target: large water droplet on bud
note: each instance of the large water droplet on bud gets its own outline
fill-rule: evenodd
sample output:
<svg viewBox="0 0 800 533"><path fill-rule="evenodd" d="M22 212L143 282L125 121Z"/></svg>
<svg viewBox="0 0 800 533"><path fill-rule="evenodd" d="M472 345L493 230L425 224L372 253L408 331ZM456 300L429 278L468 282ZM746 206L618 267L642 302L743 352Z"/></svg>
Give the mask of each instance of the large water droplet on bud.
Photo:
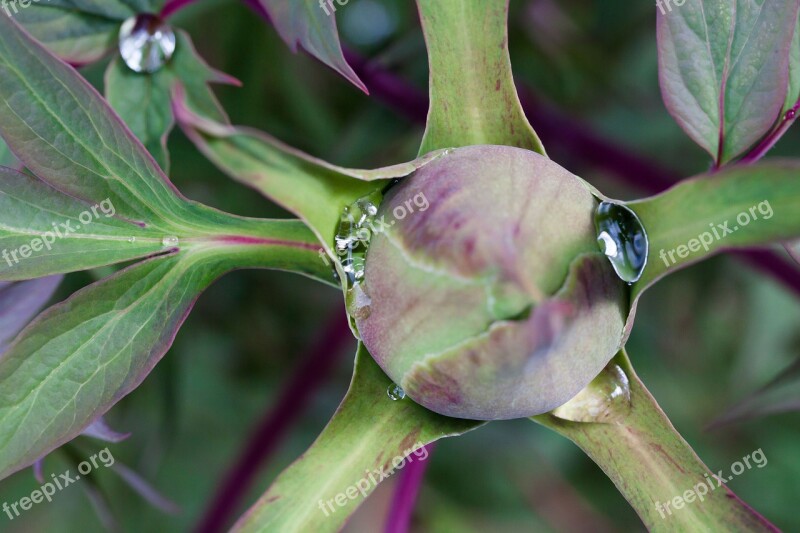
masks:
<svg viewBox="0 0 800 533"><path fill-rule="evenodd" d="M553 415L559 418L577 422L610 423L625 417L630 412L631 404L631 396L629 378L621 367L612 361L591 383L568 402L552 411Z"/></svg>
<svg viewBox="0 0 800 533"><path fill-rule="evenodd" d="M139 73L153 73L159 70L171 59L176 47L176 37L172 27L155 15L151 14L140 14L126 20L122 25L119 36L119 50L122 58L126 65L132 70Z"/></svg>
<svg viewBox="0 0 800 533"><path fill-rule="evenodd" d="M598 206L595 218L595 224L597 231L597 240L601 250L609 259L615 271L620 278L628 283L639 281L647 262L649 245L646 232L637 215L629 208L621 204L609 202L603 202Z"/></svg>

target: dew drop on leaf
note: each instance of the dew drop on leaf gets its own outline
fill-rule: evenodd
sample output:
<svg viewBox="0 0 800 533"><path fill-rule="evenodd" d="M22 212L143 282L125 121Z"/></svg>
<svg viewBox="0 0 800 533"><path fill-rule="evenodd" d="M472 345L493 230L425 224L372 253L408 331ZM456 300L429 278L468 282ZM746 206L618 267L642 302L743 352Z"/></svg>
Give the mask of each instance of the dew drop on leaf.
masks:
<svg viewBox="0 0 800 533"><path fill-rule="evenodd" d="M387 389L387 395L391 400L396 401L404 399L406 395L404 390L398 385L393 383Z"/></svg>
<svg viewBox="0 0 800 533"><path fill-rule="evenodd" d="M165 236L162 240L162 246L166 248L173 248L178 247L179 243L179 241L178 237L174 236Z"/></svg>
<svg viewBox="0 0 800 533"><path fill-rule="evenodd" d="M121 27L119 37L119 49L122 59L129 68L135 72L142 73L153 73L158 71L171 59L176 47L176 37L172 27L155 15L151 14L140 14L126 20Z"/></svg>
<svg viewBox="0 0 800 533"><path fill-rule="evenodd" d="M128 240L128 242L132 244L136 242L136 238L134 237L129 237Z"/></svg>
<svg viewBox="0 0 800 533"><path fill-rule="evenodd" d="M595 217L595 224L597 232L597 240L601 250L609 259L615 271L620 278L628 283L632 283L639 280L646 265L648 254L649 245L646 232L637 215L629 208L620 204L609 202L602 202L598 207Z"/></svg>
<svg viewBox="0 0 800 533"><path fill-rule="evenodd" d="M609 423L622 419L630 412L631 402L630 382L626 372L617 364L612 362L586 387L565 404L553 410L552 414L559 418L576 422Z"/></svg>

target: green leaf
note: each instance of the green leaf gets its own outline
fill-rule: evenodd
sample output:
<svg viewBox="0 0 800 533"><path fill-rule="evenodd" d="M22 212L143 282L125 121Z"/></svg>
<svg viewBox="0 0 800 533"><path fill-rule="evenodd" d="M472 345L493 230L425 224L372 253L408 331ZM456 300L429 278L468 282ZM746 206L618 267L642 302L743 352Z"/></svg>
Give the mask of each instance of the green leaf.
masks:
<svg viewBox="0 0 800 533"><path fill-rule="evenodd" d="M176 86L181 85L187 102L199 115L224 123L228 122L227 116L208 85L212 82L238 84L237 81L210 68L198 54L188 34L182 31L176 31L176 50L171 60L165 67L153 74L136 73L127 67L120 57L115 57L108 66L105 77L105 93L109 103L153 156L164 171L168 174L169 160L166 144L168 136L174 125L172 105L172 93Z"/></svg>
<svg viewBox="0 0 800 533"><path fill-rule="evenodd" d="M646 288L663 276L726 249L758 246L800 237L800 211L797 207L800 202L800 162L791 160L778 160L747 166L733 167L709 176L704 175L685 181L655 197L627 204L639 217L647 233L649 242L649 258L641 278L634 286L633 297L637 298Z"/></svg>
<svg viewBox="0 0 800 533"><path fill-rule="evenodd" d="M38 40L59 57L72 64L85 64L92 63L100 59L115 47L117 34L120 27L120 21L93 14L77 11L70 8L35 4L13 16Z"/></svg>
<svg viewBox="0 0 800 533"><path fill-rule="evenodd" d="M363 346L359 345L353 379L348 393L324 431L304 454L281 474L265 494L235 525L232 531L251 532L281 531L286 533L312 531L318 532L339 531L358 506L377 485L379 476L375 471L390 472L405 456L412 460L424 460L426 453L410 454L415 449L444 437L460 435L484 423L444 417L427 410L407 399L392 401L386 391L392 384Z"/></svg>
<svg viewBox="0 0 800 533"><path fill-rule="evenodd" d="M663 98L670 113L691 138L711 155L719 167L748 149L770 130L778 117L787 95L790 44L797 26L799 1L697 0L659 10L657 16L659 63L659 74Z"/></svg>
<svg viewBox="0 0 800 533"><path fill-rule="evenodd" d="M312 228L329 252L337 226L344 208L358 199L386 186L390 179L406 176L440 156L444 151L434 152L411 162L374 170L350 169L333 165L292 148L264 133L250 128L229 126L207 120L188 109L184 99L177 98L175 104L176 118L186 134L205 155L223 171L236 180L253 187L303 220Z"/></svg>
<svg viewBox="0 0 800 533"><path fill-rule="evenodd" d="M25 166L43 180L66 193L83 200L110 199L121 217L134 221L161 222L163 226L175 226L172 221L181 219L186 203L158 166L95 90L70 67L52 56L47 50L24 34L10 18L3 16L0 20L0 132L9 146Z"/></svg>
<svg viewBox="0 0 800 533"><path fill-rule="evenodd" d="M114 204L105 201L95 204L86 203L63 194L33 177L5 168L0 168L0 280L22 280L82 270L149 256L162 251L163 231L142 227L114 217Z"/></svg>
<svg viewBox="0 0 800 533"><path fill-rule="evenodd" d="M97 92L71 68L58 60L26 35L7 17L0 18L0 132L25 165L46 183L70 197L60 199L55 191L32 180L19 184L6 180L9 194L3 197L10 209L0 212L0 222L6 222L8 243L20 246L68 218L73 218L92 205L111 205L118 220L109 218L87 230L90 238L63 239L56 252L38 262L28 258L15 275L39 275L111 263L164 251L163 238L177 237L181 243L245 241L257 244L271 241L273 224L229 215L187 200L178 192L136 139ZM329 276L322 261L316 258L312 271ZM301 238L313 243L312 234L306 231ZM30 211L44 207L44 212L36 214ZM27 227L29 236L21 235Z"/></svg>
<svg viewBox="0 0 800 533"><path fill-rule="evenodd" d="M168 175L169 161L166 144L168 135L174 125L174 119L172 114L170 89L174 79L166 68L156 73L149 75L136 73L127 67L120 57L116 57L110 62L105 75L105 94L108 102L150 153L164 172Z"/></svg>
<svg viewBox="0 0 800 533"><path fill-rule="evenodd" d="M116 47L121 22L138 13L156 13L163 2L148 0L101 1L83 0L34 0L26 7L19 6L19 0L9 1L4 5L5 14L12 16L19 23L34 37L60 58L70 63L79 65L92 63L100 59Z"/></svg>
<svg viewBox="0 0 800 533"><path fill-rule="evenodd" d="M78 435L119 400L137 387L166 352L200 293L225 272L240 268L290 269L321 277L331 274L317 256L317 246L308 230L296 221L273 221L268 224L273 238L259 243L236 239L186 243L186 247L127 268L104 280L81 290L64 302L48 309L21 333L0 360L0 478L6 477Z"/></svg>
<svg viewBox="0 0 800 533"><path fill-rule="evenodd" d="M486 144L505 145L529 149L545 155L542 144L522 111L514 83L507 43L508 1L442 0L417 0L428 50L430 77L430 106L425 134L420 154L441 148Z"/></svg>
<svg viewBox="0 0 800 533"><path fill-rule="evenodd" d="M364 92L368 93L367 88L348 64L344 57L339 39L334 11L336 3L323 3L311 1L259 0L280 36L295 53L299 46L346 78Z"/></svg>
<svg viewBox="0 0 800 533"><path fill-rule="evenodd" d="M772 525L738 498L724 485L718 487L714 475L679 434L635 373L624 350L613 360L627 375L630 386L630 408L613 422L605 423L575 422L559 418L551 414L540 415L531 419L574 442L601 468L635 510L649 531L657 532L678 531L735 531L740 532L777 531ZM681 509L663 508L675 498L683 496L689 490L703 491L699 484L705 485L703 501L689 502ZM715 490L709 489L708 483L712 483Z"/></svg>

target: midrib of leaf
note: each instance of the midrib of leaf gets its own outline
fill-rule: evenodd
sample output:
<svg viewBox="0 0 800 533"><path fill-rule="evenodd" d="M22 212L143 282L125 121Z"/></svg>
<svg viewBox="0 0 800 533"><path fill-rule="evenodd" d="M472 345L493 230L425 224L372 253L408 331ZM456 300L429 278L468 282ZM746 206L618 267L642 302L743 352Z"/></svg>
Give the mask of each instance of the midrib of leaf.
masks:
<svg viewBox="0 0 800 533"><path fill-rule="evenodd" d="M43 207L39 204L34 204L16 195L9 194L7 191L0 190L0 195L9 197L20 203L24 204L41 213L49 213L53 215L55 220L61 220L69 216ZM108 240L127 240L130 236L77 233L71 233L61 238L64 239L85 239ZM27 228L16 227L0 222L0 229L23 235L42 236L48 232L36 231L32 231ZM155 236L153 237L140 237L143 242L160 240ZM145 230L141 227L131 224L131 230L140 232ZM0 236L0 239L9 238L13 238L14 235ZM118 231L123 231L121 227Z"/></svg>
<svg viewBox="0 0 800 533"><path fill-rule="evenodd" d="M717 161L722 161L725 150L725 142L727 129L725 124L727 123L725 109L727 98L726 93L729 73L733 66L729 64L731 49L735 34L736 14L736 4L737 0L732 0L732 7L731 24L728 34L727 50L724 59L720 82L714 86L718 88L718 118L719 122L718 127L719 137L717 155ZM704 22L708 34L708 25L706 20L704 7L700 7L703 11ZM745 50L746 46L743 46L740 55ZM700 5L704 6L703 1L705 0L700 0ZM711 56L712 66L714 60L713 55ZM745 45L750 40L748 35Z"/></svg>

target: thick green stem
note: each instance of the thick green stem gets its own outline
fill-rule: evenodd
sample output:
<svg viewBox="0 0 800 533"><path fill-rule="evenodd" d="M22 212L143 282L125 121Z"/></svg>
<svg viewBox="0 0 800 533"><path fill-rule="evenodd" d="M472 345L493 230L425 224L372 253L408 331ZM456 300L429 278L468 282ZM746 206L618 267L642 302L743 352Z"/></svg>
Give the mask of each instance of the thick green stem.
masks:
<svg viewBox="0 0 800 533"><path fill-rule="evenodd" d="M485 144L506 145L529 149L544 154L544 148L522 110L514 83L508 49L507 28L508 0L417 0L421 21L425 36L430 67L430 106L425 134L419 154L424 154L436 149Z"/></svg>
<svg viewBox="0 0 800 533"><path fill-rule="evenodd" d="M650 393L636 375L624 351L613 361L622 367L630 380L631 404L629 413L609 423L571 422L547 413L532 419L568 438L580 447L606 474L633 507L650 531L779 531L775 527L736 496L718 480L675 429Z"/></svg>

